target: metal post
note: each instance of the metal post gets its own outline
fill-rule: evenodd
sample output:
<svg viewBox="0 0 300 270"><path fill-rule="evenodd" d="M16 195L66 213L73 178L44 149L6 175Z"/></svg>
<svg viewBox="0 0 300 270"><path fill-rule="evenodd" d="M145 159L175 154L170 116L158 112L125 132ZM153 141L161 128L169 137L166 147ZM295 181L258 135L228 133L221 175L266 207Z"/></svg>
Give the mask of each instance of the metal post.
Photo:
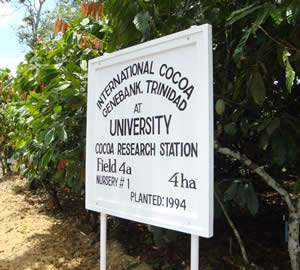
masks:
<svg viewBox="0 0 300 270"><path fill-rule="evenodd" d="M100 231L100 270L106 270L106 251L107 227L107 215L103 213L101 213Z"/></svg>
<svg viewBox="0 0 300 270"><path fill-rule="evenodd" d="M196 235L191 235L191 265L190 269L193 270L198 270L199 268L199 237Z"/></svg>

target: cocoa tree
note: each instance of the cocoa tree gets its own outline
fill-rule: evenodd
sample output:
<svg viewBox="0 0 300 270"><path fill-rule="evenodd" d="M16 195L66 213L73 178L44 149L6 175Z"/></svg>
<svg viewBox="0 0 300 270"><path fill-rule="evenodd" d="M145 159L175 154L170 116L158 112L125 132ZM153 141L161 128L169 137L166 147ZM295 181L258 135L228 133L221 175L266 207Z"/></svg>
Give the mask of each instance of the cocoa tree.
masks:
<svg viewBox="0 0 300 270"><path fill-rule="evenodd" d="M188 28L192 25L209 23L213 25L214 63L215 128L215 146L216 154L215 175L216 184L220 186L225 175L228 179L223 200L232 200L242 207L248 207L252 215L258 212L258 200L255 193L255 184L260 180L275 190L282 198L289 213L289 251L292 270L300 269L299 231L300 209L298 196L300 183L299 168L296 164L299 157L300 112L298 107L299 95L299 77L300 63L299 50L300 46L299 39L300 30L299 19L300 8L296 0L278 0L258 1L251 3L247 1L195 1L191 0L181 1L177 0L163 1L113 1L106 1L106 13L108 17L108 23L112 30L110 43L108 47L111 51ZM285 187L285 181L293 184Z"/></svg>

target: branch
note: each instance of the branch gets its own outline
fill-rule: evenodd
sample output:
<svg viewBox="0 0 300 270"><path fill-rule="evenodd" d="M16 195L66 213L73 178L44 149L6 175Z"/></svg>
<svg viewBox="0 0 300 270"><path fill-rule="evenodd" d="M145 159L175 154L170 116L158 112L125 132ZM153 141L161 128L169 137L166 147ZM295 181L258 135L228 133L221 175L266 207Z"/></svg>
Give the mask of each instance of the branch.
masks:
<svg viewBox="0 0 300 270"><path fill-rule="evenodd" d="M285 41L281 40L281 42L272 37L262 26L258 25L253 23L252 25L260 29L264 32L267 37L268 37L277 44L282 47L285 48L298 52L300 51L294 47L290 44ZM287 44L284 44L285 43Z"/></svg>
<svg viewBox="0 0 300 270"><path fill-rule="evenodd" d="M228 148L226 148L219 146L217 142L215 142L214 147L216 151L227 156L230 156L234 158L239 161L257 174L271 187L282 196L287 205L290 210L290 211L295 212L296 210L295 206L294 206L288 193L280 184L265 171L263 167L260 167L249 159L247 156L243 155L242 156L239 152L235 152Z"/></svg>
<svg viewBox="0 0 300 270"><path fill-rule="evenodd" d="M233 231L236 238L237 239L241 250L242 256L247 265L249 264L249 263L246 252L245 247L241 238L238 231L232 221L223 203L219 196L217 189L216 189L214 193L215 197L217 200L228 222Z"/></svg>

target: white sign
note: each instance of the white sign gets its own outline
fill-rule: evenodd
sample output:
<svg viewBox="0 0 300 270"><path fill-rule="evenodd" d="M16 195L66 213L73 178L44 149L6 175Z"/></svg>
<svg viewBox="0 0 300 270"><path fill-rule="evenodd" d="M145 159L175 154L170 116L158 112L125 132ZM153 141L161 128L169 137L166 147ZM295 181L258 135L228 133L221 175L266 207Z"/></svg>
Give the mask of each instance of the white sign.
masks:
<svg viewBox="0 0 300 270"><path fill-rule="evenodd" d="M205 237L211 237L213 233L213 121L212 52L211 25L195 26L188 30L157 39L110 54L89 61L86 161L86 208L99 212Z"/></svg>

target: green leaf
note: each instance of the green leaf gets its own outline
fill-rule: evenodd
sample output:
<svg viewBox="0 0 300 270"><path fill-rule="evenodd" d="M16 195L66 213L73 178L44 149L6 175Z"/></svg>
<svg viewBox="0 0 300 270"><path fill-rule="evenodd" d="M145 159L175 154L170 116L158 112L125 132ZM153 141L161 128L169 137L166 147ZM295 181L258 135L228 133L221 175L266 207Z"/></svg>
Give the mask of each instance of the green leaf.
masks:
<svg viewBox="0 0 300 270"><path fill-rule="evenodd" d="M42 170L47 166L50 161L52 157L52 151L50 148L43 156L41 160L40 170Z"/></svg>
<svg viewBox="0 0 300 270"><path fill-rule="evenodd" d="M246 7L233 12L232 13L229 17L228 17L226 25L230 25L241 19L257 10L257 9L261 8L261 5L257 6L258 4L259 3L255 3Z"/></svg>
<svg viewBox="0 0 300 270"><path fill-rule="evenodd" d="M53 111L55 112L53 113L58 113L62 111L62 106L59 105L59 106L54 107Z"/></svg>
<svg viewBox="0 0 300 270"><path fill-rule="evenodd" d="M146 12L141 12L136 15L133 21L134 24L137 30L138 30L145 35L146 34L150 31L150 25L149 23L151 18L149 13L148 11Z"/></svg>
<svg viewBox="0 0 300 270"><path fill-rule="evenodd" d="M78 93L78 90L72 88L68 88L64 90L59 93L63 96L72 96Z"/></svg>
<svg viewBox="0 0 300 270"><path fill-rule="evenodd" d="M286 86L287 88L289 93L291 93L291 88L292 88L295 77L295 72L290 64L288 57L290 56L290 53L286 50L284 50L282 55L284 66L285 64L285 68Z"/></svg>
<svg viewBox="0 0 300 270"><path fill-rule="evenodd" d="M79 72L80 72L80 70L78 66L75 62L69 62L66 66L66 67L68 70L69 71L74 72L72 71Z"/></svg>
<svg viewBox="0 0 300 270"><path fill-rule="evenodd" d="M237 191L236 196L234 199L234 201L242 207L244 207L246 203L246 185L242 183L239 183Z"/></svg>
<svg viewBox="0 0 300 270"><path fill-rule="evenodd" d="M250 126L247 119L242 119L240 122L240 128L243 134L246 135L247 135L249 130Z"/></svg>
<svg viewBox="0 0 300 270"><path fill-rule="evenodd" d="M275 5L272 5L272 8L268 11L270 11L270 14L275 23L278 25L284 20L282 12L282 9L277 8Z"/></svg>
<svg viewBox="0 0 300 270"><path fill-rule="evenodd" d="M295 183L293 190L293 192L296 196L300 191L300 178L298 178Z"/></svg>
<svg viewBox="0 0 300 270"><path fill-rule="evenodd" d="M232 120L233 122L237 122L240 117L244 114L245 110L243 109L236 109L232 114Z"/></svg>
<svg viewBox="0 0 300 270"><path fill-rule="evenodd" d="M273 118L265 118L265 120L264 118L258 126L257 124L257 132L259 132L259 133L265 129L266 129L269 124L271 123L272 119Z"/></svg>
<svg viewBox="0 0 300 270"><path fill-rule="evenodd" d="M235 197L238 189L239 183L235 182L233 182L229 188L225 191L224 195L224 199L225 203L227 201L233 200Z"/></svg>
<svg viewBox="0 0 300 270"><path fill-rule="evenodd" d="M259 144L261 148L265 151L267 149L269 142L269 137L268 133L264 132L266 133L263 133L260 137Z"/></svg>
<svg viewBox="0 0 300 270"><path fill-rule="evenodd" d="M264 103L266 95L266 91L262 76L261 75L259 72L255 72L252 77L252 79L250 85L250 92L255 103L261 106Z"/></svg>
<svg viewBox="0 0 300 270"><path fill-rule="evenodd" d="M85 18L85 20L84 18L80 24L83 26L84 26L88 25L90 21L89 18Z"/></svg>
<svg viewBox="0 0 300 270"><path fill-rule="evenodd" d="M30 94L30 96L38 100L40 100L44 98L39 94L34 91L31 91Z"/></svg>
<svg viewBox="0 0 300 270"><path fill-rule="evenodd" d="M66 141L67 139L67 134L65 128L63 126L59 126L57 130L59 139L62 141Z"/></svg>
<svg viewBox="0 0 300 270"><path fill-rule="evenodd" d="M65 83L57 87L56 88L57 91L62 91L68 88L68 86L69 88L71 84L72 83L68 82L66 83Z"/></svg>
<svg viewBox="0 0 300 270"><path fill-rule="evenodd" d="M240 93L241 85L243 80L245 76L245 74L242 74L242 75L238 77L234 84L234 89L232 95L232 99L235 100L237 99Z"/></svg>
<svg viewBox="0 0 300 270"><path fill-rule="evenodd" d="M59 170L55 173L54 178L54 179L59 180L63 178L64 178L64 174L65 174L64 170Z"/></svg>
<svg viewBox="0 0 300 270"><path fill-rule="evenodd" d="M287 8L286 12L287 18L288 23L291 24L295 25L300 14L299 1L300 0L295 0L290 3L290 4Z"/></svg>
<svg viewBox="0 0 300 270"><path fill-rule="evenodd" d="M73 85L77 88L80 88L81 84L81 81L79 79L73 78L72 77L72 81Z"/></svg>
<svg viewBox="0 0 300 270"><path fill-rule="evenodd" d="M267 132L270 137L274 132L276 130L280 127L280 118L275 118L271 120L266 129Z"/></svg>
<svg viewBox="0 0 300 270"><path fill-rule="evenodd" d="M60 75L60 71L58 70L50 70L52 71L48 71L44 73L41 73L41 80L43 84L48 84L51 80L55 79Z"/></svg>
<svg viewBox="0 0 300 270"><path fill-rule="evenodd" d="M218 99L216 102L215 109L217 113L217 114L222 115L224 113L225 109L225 103L223 99Z"/></svg>
<svg viewBox="0 0 300 270"><path fill-rule="evenodd" d="M259 202L257 196L257 195L252 184L253 183L250 183L246 185L246 191L245 193L247 206L250 211L250 212L253 216L257 214L259 207Z"/></svg>
<svg viewBox="0 0 300 270"><path fill-rule="evenodd" d="M292 136L288 136L287 139L287 158L292 162L296 160L297 156L297 145L294 140Z"/></svg>
<svg viewBox="0 0 300 270"><path fill-rule="evenodd" d="M273 158L275 162L278 166L282 166L284 163L286 159L287 151L284 138L283 138L279 132L276 132L272 137L272 150Z"/></svg>
<svg viewBox="0 0 300 270"><path fill-rule="evenodd" d="M270 4L269 3L265 3L264 6L264 8L260 10L254 23L253 34L255 34L258 28L261 24L265 22L269 15Z"/></svg>
<svg viewBox="0 0 300 270"><path fill-rule="evenodd" d="M241 59L244 54L244 48L249 37L253 29L254 28L249 28L244 34L236 47L233 54L233 59L236 64L238 68L240 67Z"/></svg>
<svg viewBox="0 0 300 270"><path fill-rule="evenodd" d="M54 128L52 128L46 133L45 137L44 142L47 147L49 145L54 141L55 137L55 132Z"/></svg>
<svg viewBox="0 0 300 270"><path fill-rule="evenodd" d="M236 134L238 130L237 127L236 123L235 122L231 122L231 123L225 125L224 127L224 131L228 134L232 136Z"/></svg>
<svg viewBox="0 0 300 270"><path fill-rule="evenodd" d="M56 71L60 69L62 65L63 64L52 64L48 65L41 67L41 71L46 71L48 72L52 70L52 71Z"/></svg>
<svg viewBox="0 0 300 270"><path fill-rule="evenodd" d="M87 60L83 60L80 62L80 66L82 70L86 71L88 69L88 65Z"/></svg>

